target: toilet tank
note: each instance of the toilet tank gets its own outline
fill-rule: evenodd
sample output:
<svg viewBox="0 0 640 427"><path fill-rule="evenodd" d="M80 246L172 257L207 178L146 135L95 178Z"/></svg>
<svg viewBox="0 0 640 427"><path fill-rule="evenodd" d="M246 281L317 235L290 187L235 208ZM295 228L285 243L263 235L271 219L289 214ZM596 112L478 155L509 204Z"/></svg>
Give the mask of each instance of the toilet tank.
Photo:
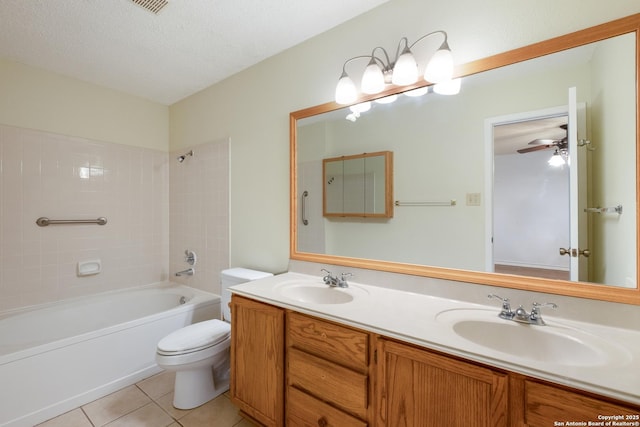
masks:
<svg viewBox="0 0 640 427"><path fill-rule="evenodd" d="M273 276L272 273L265 272L243 268L230 268L222 271L220 275L221 285L221 300L223 320L230 322L231 318L229 305L231 298L231 293L228 288L237 284L243 283L267 277Z"/></svg>

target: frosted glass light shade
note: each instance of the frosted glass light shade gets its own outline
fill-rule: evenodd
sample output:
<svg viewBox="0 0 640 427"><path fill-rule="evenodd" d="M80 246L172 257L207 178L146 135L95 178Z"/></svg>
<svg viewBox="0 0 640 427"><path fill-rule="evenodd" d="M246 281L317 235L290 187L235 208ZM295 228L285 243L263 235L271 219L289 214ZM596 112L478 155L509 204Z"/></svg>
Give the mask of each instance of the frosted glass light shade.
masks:
<svg viewBox="0 0 640 427"><path fill-rule="evenodd" d="M351 78L347 75L343 74L338 83L336 88L335 95L335 99L336 103L341 104L350 104L356 101L357 97L357 90L355 85Z"/></svg>
<svg viewBox="0 0 640 427"><path fill-rule="evenodd" d="M455 95L460 92L461 84L461 78L454 79L448 80L434 85L433 89L435 93L442 95Z"/></svg>
<svg viewBox="0 0 640 427"><path fill-rule="evenodd" d="M413 55L409 49L406 49L397 60L393 69L392 79L392 83L396 85L407 85L415 83L418 79L418 68L417 63Z"/></svg>
<svg viewBox="0 0 640 427"><path fill-rule="evenodd" d="M548 165L555 167L563 166L565 163L565 161L558 151L556 150L555 152L548 161Z"/></svg>
<svg viewBox="0 0 640 427"><path fill-rule="evenodd" d="M385 89L385 85L384 76L382 70L378 64L372 59L369 63L365 70L362 78L361 87L362 92L368 94L375 94L380 92Z"/></svg>
<svg viewBox="0 0 640 427"><path fill-rule="evenodd" d="M452 79L454 66L452 54L448 47L444 45L435 53L427 65L424 75L425 80L432 83L440 83Z"/></svg>

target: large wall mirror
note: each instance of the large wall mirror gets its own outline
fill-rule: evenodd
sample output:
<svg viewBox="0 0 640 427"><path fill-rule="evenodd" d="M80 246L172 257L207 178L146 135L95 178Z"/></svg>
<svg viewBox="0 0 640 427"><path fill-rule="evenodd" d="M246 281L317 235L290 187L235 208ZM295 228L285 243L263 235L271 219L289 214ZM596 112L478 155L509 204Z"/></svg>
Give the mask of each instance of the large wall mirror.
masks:
<svg viewBox="0 0 640 427"><path fill-rule="evenodd" d="M629 17L463 65L457 71L463 82L459 95L417 94L418 86L387 91L378 97L387 102L378 103L373 95L358 102L373 102L354 119L349 107L329 103L291 113L291 259L320 262L634 304L640 304L638 262L638 70L640 14ZM366 221L361 218L325 218L322 214L323 177L322 159L357 152L372 152L390 150L394 153L393 193L395 200L394 216L383 221ZM305 193L305 225L301 219L301 202Z"/></svg>

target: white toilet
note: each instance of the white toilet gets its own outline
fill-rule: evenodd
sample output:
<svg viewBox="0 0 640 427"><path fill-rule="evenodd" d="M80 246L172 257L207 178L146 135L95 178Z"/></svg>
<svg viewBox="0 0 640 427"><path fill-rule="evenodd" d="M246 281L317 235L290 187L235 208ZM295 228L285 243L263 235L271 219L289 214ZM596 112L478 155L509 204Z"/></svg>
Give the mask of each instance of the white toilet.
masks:
<svg viewBox="0 0 640 427"><path fill-rule="evenodd" d="M190 409L201 405L229 389L229 351L231 338L230 333L230 313L228 305L231 297L229 287L237 284L270 276L273 274L241 268L234 268L221 271L221 285L222 289L221 302L224 321L215 319L192 324L173 332L160 340L157 347L156 362L163 369L176 372L173 406L179 409Z"/></svg>

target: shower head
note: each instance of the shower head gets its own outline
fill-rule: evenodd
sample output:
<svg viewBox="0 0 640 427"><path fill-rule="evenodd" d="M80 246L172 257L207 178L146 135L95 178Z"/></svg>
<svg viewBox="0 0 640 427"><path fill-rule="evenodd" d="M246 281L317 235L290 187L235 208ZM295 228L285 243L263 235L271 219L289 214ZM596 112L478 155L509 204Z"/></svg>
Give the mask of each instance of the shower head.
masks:
<svg viewBox="0 0 640 427"><path fill-rule="evenodd" d="M183 155L177 157L178 162L181 163L185 160L187 156L193 156L194 153L193 150L190 150L190 151L186 153Z"/></svg>

